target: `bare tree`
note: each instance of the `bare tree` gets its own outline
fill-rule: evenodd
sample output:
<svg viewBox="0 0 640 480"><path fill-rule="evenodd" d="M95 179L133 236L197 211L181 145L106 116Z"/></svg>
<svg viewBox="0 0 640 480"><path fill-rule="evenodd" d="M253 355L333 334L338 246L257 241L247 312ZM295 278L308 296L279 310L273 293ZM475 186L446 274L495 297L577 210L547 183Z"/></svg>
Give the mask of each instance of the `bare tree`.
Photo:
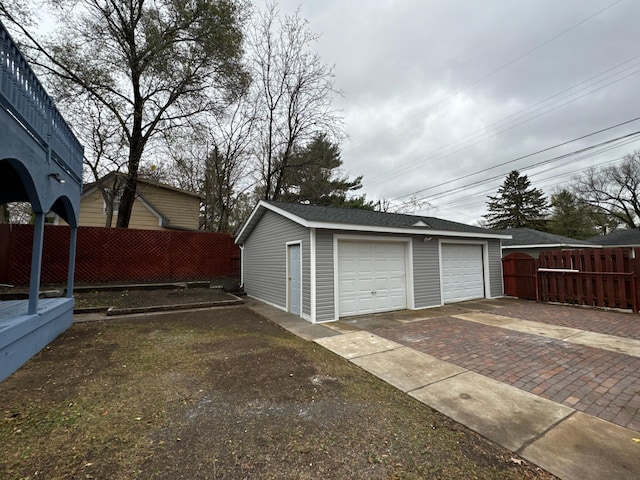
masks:
<svg viewBox="0 0 640 480"><path fill-rule="evenodd" d="M640 228L640 200L638 196L640 192L640 150L626 156L619 165L612 165L599 168L591 168L584 174L576 178L573 184L573 190L580 201L585 204L604 212L629 228Z"/></svg>
<svg viewBox="0 0 640 480"><path fill-rule="evenodd" d="M342 136L342 118L332 104L332 96L338 93L334 86L334 68L323 63L319 55L312 53L311 48L318 37L308 29L308 22L300 17L298 11L293 15L280 18L275 4L270 4L264 12L259 13L248 35L249 63L253 79L252 89L257 103L258 156L260 161L264 198L277 200L281 194L286 170L291 167L291 161L296 146L302 146L319 133L325 133L336 139Z"/></svg>
<svg viewBox="0 0 640 480"><path fill-rule="evenodd" d="M256 116L254 103L248 97L242 97L221 112L212 112L199 118L197 123L192 123L191 128L183 131L181 136L173 136L168 140L176 174L176 180L180 187L202 193L204 198L201 215L201 228L208 231L232 231L242 219L238 219L236 209L240 202L247 202L247 192L254 186L251 161L252 141Z"/></svg>
<svg viewBox="0 0 640 480"><path fill-rule="evenodd" d="M126 168L126 158L127 143L118 123L109 110L102 108L100 103L93 97L86 95L79 99L68 99L69 109L75 112L74 117L74 129L80 140L85 147L83 163L91 178L102 195L105 206L105 227L111 227L113 222L114 207L119 200L125 187L124 177L118 174Z"/></svg>
<svg viewBox="0 0 640 480"><path fill-rule="evenodd" d="M215 109L220 100L244 91L248 80L241 63L243 35L240 28L243 21L240 0L199 0L195 1L173 0L47 0L59 16L57 36L47 40L38 39L17 21L12 23L23 32L33 57L31 61L58 81L58 98L88 94L115 118L127 143L127 176L118 214L118 227L128 227L136 191L138 170L146 148L155 134L180 124L187 118L199 112ZM9 20L14 20L8 8L0 3L0 8Z"/></svg>
<svg viewBox="0 0 640 480"><path fill-rule="evenodd" d="M204 216L204 226L206 230L225 231L232 231L238 222L234 220L234 209L254 184L246 179L251 178L250 171L249 156L254 125L256 117L252 101L243 101L230 108L224 117L216 116L215 130L209 132L214 142L214 149L207 158L205 165L205 197L208 208Z"/></svg>

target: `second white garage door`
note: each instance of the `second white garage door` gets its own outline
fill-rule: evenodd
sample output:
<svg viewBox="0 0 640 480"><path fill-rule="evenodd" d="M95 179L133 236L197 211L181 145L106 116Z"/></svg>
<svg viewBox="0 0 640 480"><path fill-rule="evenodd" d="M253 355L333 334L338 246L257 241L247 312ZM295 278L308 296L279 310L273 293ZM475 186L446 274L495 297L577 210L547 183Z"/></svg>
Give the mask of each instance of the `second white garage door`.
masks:
<svg viewBox="0 0 640 480"><path fill-rule="evenodd" d="M407 307L406 282L406 248L404 243L363 242L341 241L338 244L338 305L340 317L403 309Z"/></svg>
<svg viewBox="0 0 640 480"><path fill-rule="evenodd" d="M447 244L442 243L441 247L442 263L442 283L443 299L445 303L481 298L485 297L484 282L483 249L481 245Z"/></svg>

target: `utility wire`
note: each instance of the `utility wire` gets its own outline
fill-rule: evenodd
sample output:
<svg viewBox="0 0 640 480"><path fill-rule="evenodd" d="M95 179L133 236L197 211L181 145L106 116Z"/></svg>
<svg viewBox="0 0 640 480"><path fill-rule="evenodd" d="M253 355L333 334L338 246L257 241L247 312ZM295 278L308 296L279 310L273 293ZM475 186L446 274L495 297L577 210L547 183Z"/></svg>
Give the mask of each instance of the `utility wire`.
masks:
<svg viewBox="0 0 640 480"><path fill-rule="evenodd" d="M580 140L632 123L636 121L640 120L640 116L603 129L598 130L582 136L539 150L529 154L518 157L514 159L503 162L451 180L443 183L415 191L392 199L391 201L395 201L421 193L438 187L456 182L472 176L476 175L531 157Z"/></svg>
<svg viewBox="0 0 640 480"><path fill-rule="evenodd" d="M567 158L569 157L600 146L611 143L624 138L640 135L640 130L630 134L610 140L566 154L534 164L536 166L546 164ZM461 190L472 186L476 186L494 180L502 178L505 174L500 174L489 178L476 181L471 183L429 196L422 197L418 200L425 200L439 198L445 194L449 195L452 192Z"/></svg>
<svg viewBox="0 0 640 480"><path fill-rule="evenodd" d="M416 114L409 117L403 121L390 128L378 133L376 137L389 131L394 130L417 117L421 117L426 113L434 109L440 105L452 99L461 93L473 87L484 80L503 70L545 46L568 33L623 1L617 0L584 19L574 24L568 28L562 31L543 42L530 49L524 53L510 60L462 88L459 89L450 95L423 110ZM370 142L365 141L352 148L358 148Z"/></svg>
<svg viewBox="0 0 640 480"><path fill-rule="evenodd" d="M596 92L604 88L627 78L640 72L640 70L635 70L596 88L595 86L633 68L640 66L640 62L630 66L623 70L602 79L592 85L582 86L592 80L635 60L640 58L640 54L601 72L581 82L533 104L519 111L505 117L487 126L470 133L462 138L415 158L404 165L401 171L381 173L368 178L367 185L372 186L382 184L418 168L430 165L454 154L511 130ZM419 161L426 157L431 156L439 152L443 152L427 164ZM448 148L460 145L454 150L444 153ZM486 135L493 128L497 129L492 135ZM578 96L574 96L588 89L592 89ZM572 93L566 93L579 87L581 88ZM556 104L566 98L570 99L560 104ZM523 114L528 111L532 111L528 114ZM555 104L554 108L548 108Z"/></svg>
<svg viewBox="0 0 640 480"><path fill-rule="evenodd" d="M453 207L460 208L477 205L482 200L482 202L491 193L495 193L498 188L494 187L461 198L457 198L433 205L434 208L440 208ZM535 178L536 188L545 189L566 183L566 179L549 184L542 183L551 180L555 180L559 178L574 176L594 167L591 165L577 170L553 175L541 178L536 178L540 175L556 168L552 167L548 169L528 175L529 180ZM612 149L620 147L617 145L582 157L575 160L582 160ZM601 167L617 163L625 159L626 155L603 163L598 165ZM633 139L632 141L637 141L637 139ZM622 143L631 143L631 141Z"/></svg>
<svg viewBox="0 0 640 480"><path fill-rule="evenodd" d="M611 142L615 144L609 144L603 148L588 153L567 161L563 166L564 167L572 163L590 158L631 143L637 142L639 139L631 137L620 142ZM434 194L426 198L432 200L437 200L457 193L461 188L457 187L452 189ZM546 164L550 164L564 158L556 158L547 160L519 169L519 171L523 172ZM548 168L528 175L529 178L534 178L539 175L558 168L556 165ZM502 176L498 175L489 178L479 184L491 182L504 176L504 173ZM565 172L555 175L554 177L570 176L575 174L577 172L573 171L571 172ZM496 186L488 191L489 192L495 192Z"/></svg>
<svg viewBox="0 0 640 480"><path fill-rule="evenodd" d="M440 204L432 204L421 211L434 210L434 211L443 210L449 211L457 214L462 209L466 209L477 206L480 204L479 200L468 202L467 199L478 197L478 199L486 197L486 194L495 192L496 188L492 188L484 191L482 193L473 195L474 196L454 200ZM539 183L548 180L580 173L589 170L593 166L589 166L570 173L570 174L563 173L563 174L549 176L537 181L537 188L546 188L546 189L566 183L567 182L563 180L540 186ZM616 163L619 163L624 160L625 156L623 156L602 164L600 166L612 165ZM534 177L536 175L531 175L530 178ZM465 203L458 203L462 201Z"/></svg>

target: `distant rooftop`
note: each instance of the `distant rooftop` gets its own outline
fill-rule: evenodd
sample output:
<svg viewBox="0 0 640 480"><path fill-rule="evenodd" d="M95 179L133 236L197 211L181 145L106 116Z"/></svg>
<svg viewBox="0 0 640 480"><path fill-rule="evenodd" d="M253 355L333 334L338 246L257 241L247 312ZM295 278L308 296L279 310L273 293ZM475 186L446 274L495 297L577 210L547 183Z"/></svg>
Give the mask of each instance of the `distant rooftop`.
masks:
<svg viewBox="0 0 640 480"><path fill-rule="evenodd" d="M640 246L640 229L624 229L620 230L617 230L609 234L590 238L589 241L604 246Z"/></svg>
<svg viewBox="0 0 640 480"><path fill-rule="evenodd" d="M498 232L511 235L512 239L507 239L502 241L503 248L508 248L530 246L578 247L589 247L600 244L589 240L580 240L562 236L527 228L510 228L512 229L499 230Z"/></svg>

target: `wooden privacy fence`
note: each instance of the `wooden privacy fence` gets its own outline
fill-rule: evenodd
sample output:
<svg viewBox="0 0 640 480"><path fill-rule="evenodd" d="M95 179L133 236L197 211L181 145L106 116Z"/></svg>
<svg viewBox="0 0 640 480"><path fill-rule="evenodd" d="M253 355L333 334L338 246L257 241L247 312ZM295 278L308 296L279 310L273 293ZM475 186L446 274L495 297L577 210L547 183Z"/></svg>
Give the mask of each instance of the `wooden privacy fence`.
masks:
<svg viewBox="0 0 640 480"><path fill-rule="evenodd" d="M240 252L231 235L223 233L148 230L94 227L79 227L76 254L75 282L83 283L207 280L240 275ZM5 225L0 225L0 283L25 286L29 283L33 225ZM66 283L70 227L48 225L45 227L41 283Z"/></svg>
<svg viewBox="0 0 640 480"><path fill-rule="evenodd" d="M506 256L503 260L505 294L522 298L536 299L540 301L613 308L630 309L638 313L638 300L639 296L637 275L640 270L640 249L622 248L592 248L575 250L558 250L542 252L537 260L525 254L517 253Z"/></svg>
<svg viewBox="0 0 640 480"><path fill-rule="evenodd" d="M537 269L537 261L532 257L523 253L512 253L503 259L503 272L504 290L506 295L514 296L520 298L538 300L536 271Z"/></svg>

